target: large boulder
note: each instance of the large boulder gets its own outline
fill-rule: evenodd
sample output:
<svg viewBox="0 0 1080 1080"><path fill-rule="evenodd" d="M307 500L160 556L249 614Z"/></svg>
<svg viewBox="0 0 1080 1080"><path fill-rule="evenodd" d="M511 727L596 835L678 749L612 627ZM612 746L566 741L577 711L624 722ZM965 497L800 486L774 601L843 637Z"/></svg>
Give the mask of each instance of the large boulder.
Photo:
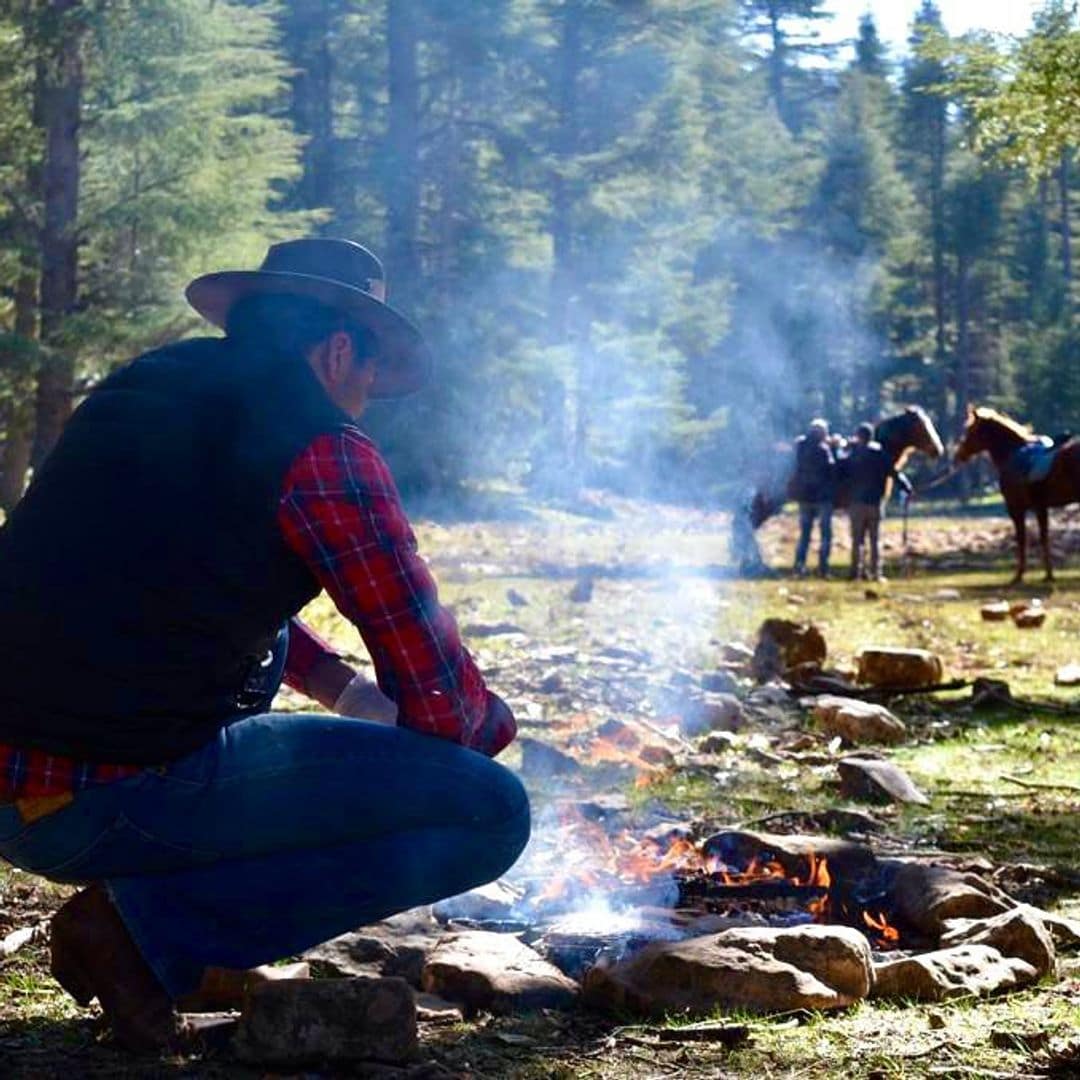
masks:
<svg viewBox="0 0 1080 1080"><path fill-rule="evenodd" d="M1033 966L1040 977L1050 974L1055 968L1056 952L1051 932L1034 908L1027 907L1014 909L986 919L957 919L947 921L941 940L941 945L971 944L988 945L996 949L1004 956L1022 959Z"/></svg>
<svg viewBox="0 0 1080 1080"><path fill-rule="evenodd" d="M421 972L426 958L445 932L433 917L429 909L420 908L397 915L330 940L306 952L304 958L318 975L339 977L380 975L402 977L415 987L419 987Z"/></svg>
<svg viewBox="0 0 1080 1080"><path fill-rule="evenodd" d="M948 921L956 918L983 919L994 916L1015 906L1007 895L974 874L960 872L947 867L908 862L899 864L893 880L893 896L898 918L923 933L938 939L945 930Z"/></svg>
<svg viewBox="0 0 1080 1080"><path fill-rule="evenodd" d="M866 938L854 929L836 926L803 926L785 929L745 927L676 942L654 942L627 960L598 964L585 975L585 992L588 1002L608 1010L656 1016L674 1012L705 1015L719 1008L764 1013L803 1009L842 1008L867 995L873 982L871 956Z"/></svg>
<svg viewBox="0 0 1080 1080"><path fill-rule="evenodd" d="M874 964L875 982L873 996L879 998L927 1001L940 1001L956 997L988 994L1025 985L1039 978L1036 969L1025 961L1012 957L1004 957L996 949L986 945L964 944L941 950Z"/></svg>
<svg viewBox="0 0 1080 1080"><path fill-rule="evenodd" d="M858 681L864 684L902 688L918 687L940 683L943 673L942 661L935 654L923 649L872 646L863 649L857 656Z"/></svg>
<svg viewBox="0 0 1080 1080"><path fill-rule="evenodd" d="M264 983L252 991L243 1010L233 1046L236 1056L243 1062L292 1070L299 1067L362 1061L402 1063L415 1055L418 1045L415 994L404 980L396 978L373 979L353 978L316 980L290 980Z"/></svg>

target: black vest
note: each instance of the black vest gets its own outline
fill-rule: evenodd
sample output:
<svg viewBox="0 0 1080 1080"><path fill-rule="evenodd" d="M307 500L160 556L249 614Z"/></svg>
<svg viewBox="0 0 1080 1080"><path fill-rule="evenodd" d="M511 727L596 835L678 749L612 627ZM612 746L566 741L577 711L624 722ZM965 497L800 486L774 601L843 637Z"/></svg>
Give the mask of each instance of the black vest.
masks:
<svg viewBox="0 0 1080 1080"><path fill-rule="evenodd" d="M316 579L282 539L276 517L282 481L295 457L314 437L348 423L302 361L261 356L222 339L197 339L144 355L113 374L76 409L59 441L0 534L0 741L92 760L145 764L172 760L197 748L244 708L243 687L285 621L320 591Z"/></svg>

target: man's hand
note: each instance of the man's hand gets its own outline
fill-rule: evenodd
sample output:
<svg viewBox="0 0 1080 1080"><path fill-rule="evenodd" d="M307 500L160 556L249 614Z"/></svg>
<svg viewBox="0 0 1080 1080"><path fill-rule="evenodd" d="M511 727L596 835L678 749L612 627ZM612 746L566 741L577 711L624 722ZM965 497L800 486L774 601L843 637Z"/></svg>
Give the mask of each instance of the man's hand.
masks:
<svg viewBox="0 0 1080 1080"><path fill-rule="evenodd" d="M377 684L358 672L349 681L333 704L332 710L339 715L352 717L390 725L396 725L398 714L397 705L380 691Z"/></svg>
<svg viewBox="0 0 1080 1080"><path fill-rule="evenodd" d="M470 742L470 747L490 757L494 757L512 741L517 733L516 721L510 709L502 699L488 690L488 705L483 725Z"/></svg>

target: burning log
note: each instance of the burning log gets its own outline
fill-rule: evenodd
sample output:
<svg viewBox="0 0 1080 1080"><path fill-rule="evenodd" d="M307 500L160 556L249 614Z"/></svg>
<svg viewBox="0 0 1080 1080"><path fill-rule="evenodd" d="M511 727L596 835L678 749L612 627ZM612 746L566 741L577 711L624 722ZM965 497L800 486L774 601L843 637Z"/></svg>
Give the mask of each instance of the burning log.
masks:
<svg viewBox="0 0 1080 1080"><path fill-rule="evenodd" d="M828 884L805 884L789 879L768 877L757 880L734 883L724 878L728 876L722 873L698 872L675 875L679 890L681 904L686 905L694 901L729 903L733 901L757 901L768 904L783 901L794 901L807 904L825 897L830 893Z"/></svg>

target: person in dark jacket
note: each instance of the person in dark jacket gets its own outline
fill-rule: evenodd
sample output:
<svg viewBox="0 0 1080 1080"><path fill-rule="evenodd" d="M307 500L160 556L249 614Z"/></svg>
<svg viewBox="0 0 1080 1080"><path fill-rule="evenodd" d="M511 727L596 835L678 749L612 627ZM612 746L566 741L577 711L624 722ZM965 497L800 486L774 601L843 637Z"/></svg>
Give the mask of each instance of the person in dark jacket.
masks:
<svg viewBox="0 0 1080 1080"><path fill-rule="evenodd" d="M820 535L819 572L822 577L828 577L831 545L831 521L835 496L836 474L836 462L829 441L828 423L823 419L813 419L805 433L795 440L795 468L792 493L799 505L800 533L795 555L794 572L800 576L806 574L806 564L814 521L819 520Z"/></svg>
<svg viewBox="0 0 1080 1080"><path fill-rule="evenodd" d="M139 1051L175 1046L185 1035L175 1002L269 961L293 955L352 928L493 880L512 865L529 835L529 802L518 779L492 760L515 736L513 713L485 684L421 557L387 465L356 423L369 399L400 397L425 383L431 359L418 330L386 303L382 266L366 248L344 240L304 239L273 245L259 270L211 273L189 284L187 299L226 336L184 341L144 355L112 374L85 399L0 533L0 857L56 881L88 885L57 912L51 926L51 972L81 1005L97 998L118 1042ZM297 612L324 589L359 633L374 665L374 683L298 621ZM282 678L326 711L274 713L269 705Z"/></svg>
<svg viewBox="0 0 1080 1080"><path fill-rule="evenodd" d="M852 547L851 576L853 580L862 577L881 580L880 563L880 534L881 504L886 492L887 483L891 477L907 494L913 489L907 477L896 469L881 445L873 439L874 429L869 422L859 424L853 437L850 452L839 464L842 479L849 492L849 513L851 525ZM867 560L864 551L868 541L869 555Z"/></svg>

